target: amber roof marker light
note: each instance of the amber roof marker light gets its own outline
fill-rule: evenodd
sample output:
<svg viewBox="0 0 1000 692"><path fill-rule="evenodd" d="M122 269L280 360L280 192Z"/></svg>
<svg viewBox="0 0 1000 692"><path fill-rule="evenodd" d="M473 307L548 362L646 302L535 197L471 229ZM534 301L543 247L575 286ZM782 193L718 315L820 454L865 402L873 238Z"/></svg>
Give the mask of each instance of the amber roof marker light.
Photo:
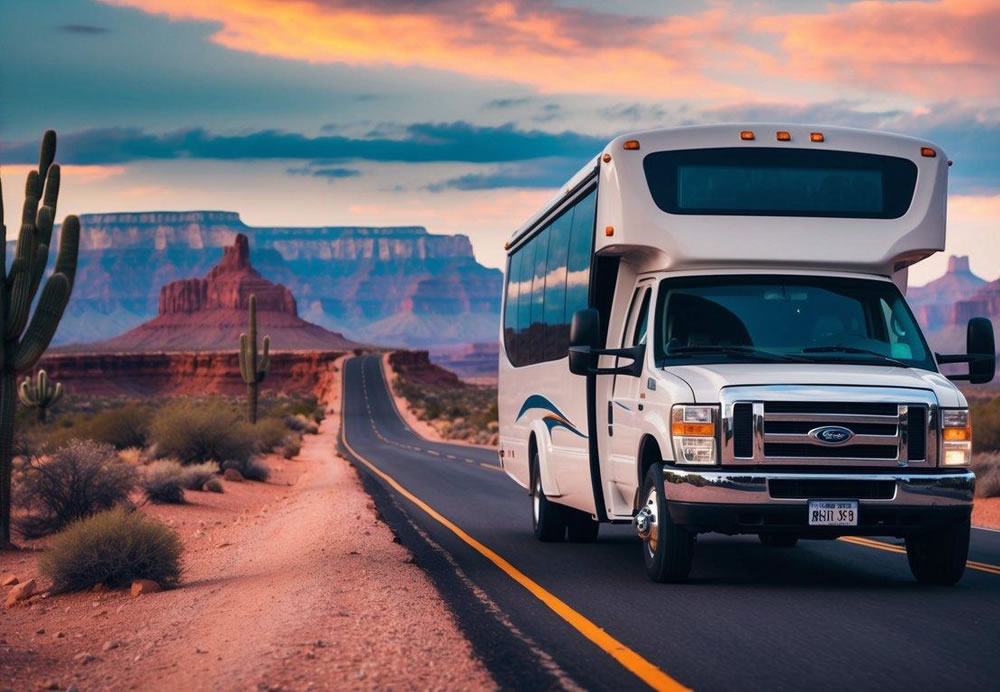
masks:
<svg viewBox="0 0 1000 692"><path fill-rule="evenodd" d="M776 134L776 139L779 141L791 141L791 136L789 132L785 131L778 131Z"/></svg>
<svg viewBox="0 0 1000 692"><path fill-rule="evenodd" d="M937 154L935 149L931 147L921 147L920 153L924 157L934 158Z"/></svg>
<svg viewBox="0 0 1000 692"><path fill-rule="evenodd" d="M638 140L626 140L623 145L624 150L640 150L640 145Z"/></svg>
<svg viewBox="0 0 1000 692"><path fill-rule="evenodd" d="M755 135L753 131L745 130L740 132L740 139L746 141L755 140Z"/></svg>
<svg viewBox="0 0 1000 692"><path fill-rule="evenodd" d="M609 225L610 226L606 226L605 231L605 235L606 237L610 237L614 235L614 227Z"/></svg>
<svg viewBox="0 0 1000 692"><path fill-rule="evenodd" d="M602 161L605 163L609 163L612 159L612 155L608 153L604 153L602 157Z"/></svg>
<svg viewBox="0 0 1000 692"><path fill-rule="evenodd" d="M825 140L823 133L819 132L811 132L810 135L810 141L815 142L824 142Z"/></svg>

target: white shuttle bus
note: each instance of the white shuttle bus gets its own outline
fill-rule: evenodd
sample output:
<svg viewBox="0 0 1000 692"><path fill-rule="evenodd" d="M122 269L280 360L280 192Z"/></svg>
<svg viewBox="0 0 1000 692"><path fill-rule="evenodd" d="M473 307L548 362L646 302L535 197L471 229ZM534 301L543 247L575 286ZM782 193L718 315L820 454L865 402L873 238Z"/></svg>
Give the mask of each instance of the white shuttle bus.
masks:
<svg viewBox="0 0 1000 692"><path fill-rule="evenodd" d="M687 579L698 533L757 534L764 545L792 547L799 539L852 535L904 537L911 570L919 582L953 584L962 576L967 556L975 475L970 471L971 427L966 399L951 380L991 381L995 366L993 328L985 318L969 322L967 354L941 355L931 352L904 298L909 266L944 248L948 159L936 145L909 137L843 128L761 124L663 129L617 137L565 185L553 200L509 238L499 369L500 460L507 474L530 493L534 532L541 541L594 541L601 523L631 523L640 537L646 571L656 582ZM947 363L967 363L968 373L945 376L939 367Z"/></svg>

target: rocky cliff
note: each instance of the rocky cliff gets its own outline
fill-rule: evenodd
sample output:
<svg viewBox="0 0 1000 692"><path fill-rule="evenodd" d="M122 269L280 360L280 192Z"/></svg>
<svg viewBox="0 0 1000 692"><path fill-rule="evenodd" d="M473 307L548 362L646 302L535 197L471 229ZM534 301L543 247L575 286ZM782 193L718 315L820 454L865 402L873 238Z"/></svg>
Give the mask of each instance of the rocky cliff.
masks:
<svg viewBox="0 0 1000 692"><path fill-rule="evenodd" d="M995 329L1000 330L1000 281L988 282L972 273L968 256L950 256L946 274L924 286L910 288L906 297L924 330L931 347L939 353L964 353L966 346L966 329L969 318L982 316L992 319Z"/></svg>
<svg viewBox="0 0 1000 692"><path fill-rule="evenodd" d="M341 335L299 318L295 299L286 287L264 279L250 263L249 239L238 233L232 246L225 247L222 260L202 279L181 279L161 287L158 316L112 339L76 347L83 350L128 352L141 351L235 350L241 332L246 331L248 306L252 295L257 295L257 318L259 331L271 337L272 350L345 350L359 345Z"/></svg>
<svg viewBox="0 0 1000 692"><path fill-rule="evenodd" d="M131 328L159 314L159 287L169 282L204 276L220 259L223 247L231 245L238 234L246 235L254 253L254 264L262 277L285 286L296 299L300 316L363 341L407 345L433 345L496 338L502 273L476 263L468 237L460 235L449 236L429 234L423 227L249 227L233 212L197 211L82 215L80 265L73 296L56 338L58 343L98 341ZM178 300L196 300L193 288L179 289L185 295Z"/></svg>

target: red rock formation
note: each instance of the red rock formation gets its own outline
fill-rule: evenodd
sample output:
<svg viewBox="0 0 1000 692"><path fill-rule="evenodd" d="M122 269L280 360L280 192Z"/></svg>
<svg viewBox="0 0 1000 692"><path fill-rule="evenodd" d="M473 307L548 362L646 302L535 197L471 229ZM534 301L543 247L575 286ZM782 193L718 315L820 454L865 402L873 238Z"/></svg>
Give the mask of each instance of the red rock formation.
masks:
<svg viewBox="0 0 1000 692"><path fill-rule="evenodd" d="M161 288L157 317L113 339L79 347L88 351L191 351L236 349L240 333L246 329L248 304L251 295L257 295L258 330L270 336L273 350L340 350L353 348L358 345L341 335L298 318L295 298L285 286L265 280L250 264L248 238L242 234L238 234L233 245L225 248L222 260L202 279L185 279L169 283Z"/></svg>
<svg viewBox="0 0 1000 692"><path fill-rule="evenodd" d="M955 309L957 303L973 296L986 282L971 272L968 256L950 256L947 272L937 279L921 287L914 287L908 290L907 298L918 319L925 329L934 330L955 323L956 316Z"/></svg>

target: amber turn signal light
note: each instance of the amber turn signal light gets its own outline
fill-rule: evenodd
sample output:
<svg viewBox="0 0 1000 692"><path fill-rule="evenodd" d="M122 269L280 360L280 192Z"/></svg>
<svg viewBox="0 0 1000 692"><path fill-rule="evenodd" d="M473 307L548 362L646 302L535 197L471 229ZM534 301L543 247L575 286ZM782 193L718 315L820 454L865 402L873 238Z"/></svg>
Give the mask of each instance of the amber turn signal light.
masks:
<svg viewBox="0 0 1000 692"><path fill-rule="evenodd" d="M623 146L625 150L639 150L640 145L638 140L626 140Z"/></svg>
<svg viewBox="0 0 1000 692"><path fill-rule="evenodd" d="M688 423L677 421L673 421L671 427L671 431L673 435L678 436L690 437L694 436L701 437L714 437L715 433L715 427L714 423Z"/></svg>
<svg viewBox="0 0 1000 692"><path fill-rule="evenodd" d="M775 134L778 141L790 141L791 137L790 133L786 131L779 131Z"/></svg>
<svg viewBox="0 0 1000 692"><path fill-rule="evenodd" d="M810 133L810 141L815 142L824 142L825 140L823 133L818 132Z"/></svg>
<svg viewBox="0 0 1000 692"><path fill-rule="evenodd" d="M920 151L922 156L931 158L936 157L936 151L931 147L922 147Z"/></svg>
<svg viewBox="0 0 1000 692"><path fill-rule="evenodd" d="M609 153L605 153L602 157L602 161L605 163L609 163L612 159L612 157Z"/></svg>
<svg viewBox="0 0 1000 692"><path fill-rule="evenodd" d="M605 233L606 237L610 237L614 235L614 227L609 225L605 229Z"/></svg>
<svg viewBox="0 0 1000 692"><path fill-rule="evenodd" d="M755 135L753 131L740 131L740 140L755 140Z"/></svg>

